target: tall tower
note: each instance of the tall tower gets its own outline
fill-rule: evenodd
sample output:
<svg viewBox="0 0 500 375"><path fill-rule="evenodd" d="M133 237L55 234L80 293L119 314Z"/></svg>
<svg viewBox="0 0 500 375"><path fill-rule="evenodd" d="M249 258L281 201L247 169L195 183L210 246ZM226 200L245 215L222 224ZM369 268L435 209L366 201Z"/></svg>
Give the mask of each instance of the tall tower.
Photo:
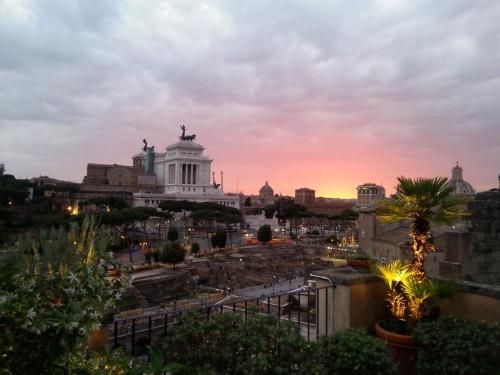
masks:
<svg viewBox="0 0 500 375"><path fill-rule="evenodd" d="M454 194L459 195L471 195L475 194L475 190L470 183L463 179L463 170L457 161L456 165L452 169L452 175L451 180L447 181L447 186L453 188Z"/></svg>

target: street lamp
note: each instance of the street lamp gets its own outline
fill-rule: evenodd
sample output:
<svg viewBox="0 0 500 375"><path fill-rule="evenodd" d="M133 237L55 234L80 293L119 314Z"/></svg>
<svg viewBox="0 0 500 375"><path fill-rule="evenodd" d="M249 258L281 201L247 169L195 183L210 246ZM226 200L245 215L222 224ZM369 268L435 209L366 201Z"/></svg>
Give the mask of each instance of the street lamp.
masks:
<svg viewBox="0 0 500 375"><path fill-rule="evenodd" d="M272 277L273 280L272 283L273 290L272 293L274 297L275 289L275 283L277 278L274 274Z"/></svg>

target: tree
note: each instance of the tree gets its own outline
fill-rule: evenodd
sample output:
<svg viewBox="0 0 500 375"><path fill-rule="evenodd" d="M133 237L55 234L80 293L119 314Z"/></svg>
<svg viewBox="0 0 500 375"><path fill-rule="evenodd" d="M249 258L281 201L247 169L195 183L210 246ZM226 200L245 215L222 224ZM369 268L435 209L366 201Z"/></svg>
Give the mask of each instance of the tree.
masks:
<svg viewBox="0 0 500 375"><path fill-rule="evenodd" d="M110 196L106 197L97 197L88 199L81 202L80 203L81 206L94 205L98 207L98 208L103 207L112 210L120 209L129 208L130 206L124 198L115 196Z"/></svg>
<svg viewBox="0 0 500 375"><path fill-rule="evenodd" d="M177 241L179 237L179 233L177 228L173 226L170 226L167 233L167 240L173 242Z"/></svg>
<svg viewBox="0 0 500 375"><path fill-rule="evenodd" d="M28 196L28 187L31 187L33 185L27 180L17 179L12 175L7 174L0 176L0 206L11 207L17 204L24 204L26 199Z"/></svg>
<svg viewBox="0 0 500 375"><path fill-rule="evenodd" d="M210 238L209 234L213 232L213 224L217 217L221 215L220 211L209 209L198 209L200 210L195 210L191 213L191 217L195 220L202 223L205 228L206 235L207 237L207 241L209 245L209 249L212 242L211 238Z"/></svg>
<svg viewBox="0 0 500 375"><path fill-rule="evenodd" d="M227 234L226 232L218 231L212 236L212 245L214 248L217 247L220 249L225 248L227 240Z"/></svg>
<svg viewBox="0 0 500 375"><path fill-rule="evenodd" d="M173 242L173 243L165 245L162 251L160 258L162 262L172 264L175 271L175 265L185 260L185 250L177 242Z"/></svg>
<svg viewBox="0 0 500 375"><path fill-rule="evenodd" d="M211 246L214 250L218 247L218 241L217 232L214 233L213 232L210 238L210 242Z"/></svg>
<svg viewBox="0 0 500 375"><path fill-rule="evenodd" d="M281 198L276 200L273 204L269 205L264 208L266 218L271 218L275 215L279 219L283 226L285 230L287 219L290 224L290 235L292 232L292 228L295 228L295 234L298 235L298 224L299 224L297 219L302 218L307 216L311 216L311 213L307 212L307 208L299 204L296 204L292 199L286 198Z"/></svg>
<svg viewBox="0 0 500 375"><path fill-rule="evenodd" d="M238 210L232 211L230 211L226 209L217 219L218 221L226 224L227 232L229 233L230 247L232 248L233 244L232 237L233 226L235 227L244 221L243 217L239 211ZM224 246L225 248L225 243Z"/></svg>
<svg viewBox="0 0 500 375"><path fill-rule="evenodd" d="M259 228L257 236L258 241L265 243L268 243L272 238L272 231L270 225L266 224L267 225L263 225Z"/></svg>
<svg viewBox="0 0 500 375"><path fill-rule="evenodd" d="M250 197L247 197L244 202L244 206L246 207L250 207L252 206L251 199Z"/></svg>
<svg viewBox="0 0 500 375"><path fill-rule="evenodd" d="M424 263L426 251L433 250L432 244L428 241L431 230L431 223L446 225L453 224L469 213L463 207L468 202L467 198L453 195L453 188L446 185L447 179L443 177L414 179L403 177L398 177L399 183L396 187L396 194L388 200L381 200L377 208L377 217L379 221L388 223L403 220L412 220L410 232L413 242L412 246L414 254L411 265L419 280L425 279Z"/></svg>
<svg viewBox="0 0 500 375"><path fill-rule="evenodd" d="M195 254L195 255L199 253L200 249L200 247L199 243L195 242L191 245L191 253Z"/></svg>

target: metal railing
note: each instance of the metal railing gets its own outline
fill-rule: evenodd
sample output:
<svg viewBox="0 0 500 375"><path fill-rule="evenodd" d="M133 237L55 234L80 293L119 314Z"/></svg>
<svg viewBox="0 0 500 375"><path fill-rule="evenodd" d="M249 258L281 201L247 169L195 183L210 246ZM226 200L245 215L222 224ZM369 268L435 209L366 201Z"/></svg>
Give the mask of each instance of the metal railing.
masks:
<svg viewBox="0 0 500 375"><path fill-rule="evenodd" d="M121 347L132 355L140 355L145 354L147 346L151 345L155 339L168 335L170 330L179 323L183 315L188 311L197 311L200 319L210 320L213 315L227 313L240 314L245 320L253 314L263 314L274 315L281 319L297 324L301 334L306 340L313 341L332 331L331 306L333 302L333 295L332 290L334 285L324 287L314 288L302 287L292 291L268 296L263 298L246 299L236 296L211 305L165 311L158 313L145 314L139 317L123 318L115 319L109 328L109 334L110 344L114 347Z"/></svg>

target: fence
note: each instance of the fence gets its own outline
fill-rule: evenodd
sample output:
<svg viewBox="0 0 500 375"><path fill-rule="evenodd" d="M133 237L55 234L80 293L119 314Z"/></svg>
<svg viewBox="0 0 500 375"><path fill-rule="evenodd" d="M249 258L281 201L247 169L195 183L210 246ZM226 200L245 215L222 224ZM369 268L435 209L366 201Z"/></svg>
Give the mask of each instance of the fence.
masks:
<svg viewBox="0 0 500 375"><path fill-rule="evenodd" d="M166 336L169 332L180 320L186 311L198 311L200 319L210 319L214 314L231 313L239 313L245 320L251 314L274 314L280 319L289 321L297 324L302 336L308 340L316 340L321 336L331 332L332 319L331 314L331 308L333 300L332 285L324 287L316 288L302 287L292 291L273 295L262 298L246 299L235 297L228 298L216 304L191 308L173 310L156 313L145 314L139 317L115 319L110 326L110 344L115 347L121 346L132 355L143 355L146 351L146 347L162 336Z"/></svg>

